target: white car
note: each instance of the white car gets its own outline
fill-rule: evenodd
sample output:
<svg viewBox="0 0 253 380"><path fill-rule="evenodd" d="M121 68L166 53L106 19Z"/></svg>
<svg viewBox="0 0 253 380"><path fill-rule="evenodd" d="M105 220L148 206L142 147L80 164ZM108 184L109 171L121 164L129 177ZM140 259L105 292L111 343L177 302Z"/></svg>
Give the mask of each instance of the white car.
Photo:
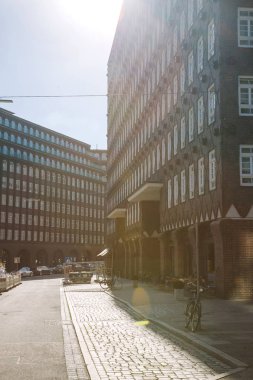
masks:
<svg viewBox="0 0 253 380"><path fill-rule="evenodd" d="M32 277L33 275L33 271L29 269L31 268L28 267L23 267L17 271L21 274L21 277Z"/></svg>

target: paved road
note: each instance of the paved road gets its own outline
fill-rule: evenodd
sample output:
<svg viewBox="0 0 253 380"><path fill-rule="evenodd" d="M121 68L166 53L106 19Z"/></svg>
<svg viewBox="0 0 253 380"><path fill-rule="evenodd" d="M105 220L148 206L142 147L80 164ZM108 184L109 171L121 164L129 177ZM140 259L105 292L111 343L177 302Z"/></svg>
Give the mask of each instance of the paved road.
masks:
<svg viewBox="0 0 253 380"><path fill-rule="evenodd" d="M60 306L60 294L59 289L60 283L60 279L35 279L22 282L23 284L2 295L0 299L0 380L57 379L64 380L68 378L65 361Z"/></svg>
<svg viewBox="0 0 253 380"><path fill-rule="evenodd" d="M197 349L153 324L143 321L128 308L104 292L99 292L99 286L95 285L71 286L65 288L65 292L74 324L77 331L84 356L87 361L92 379L111 380L151 380L186 379L190 380L205 379L219 379L221 375L230 371L232 367Z"/></svg>

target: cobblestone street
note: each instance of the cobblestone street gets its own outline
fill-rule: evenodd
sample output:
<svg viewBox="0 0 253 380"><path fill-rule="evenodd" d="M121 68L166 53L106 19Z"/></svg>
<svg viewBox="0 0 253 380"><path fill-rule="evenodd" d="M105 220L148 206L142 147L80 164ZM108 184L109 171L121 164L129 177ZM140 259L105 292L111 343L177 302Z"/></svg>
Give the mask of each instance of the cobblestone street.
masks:
<svg viewBox="0 0 253 380"><path fill-rule="evenodd" d="M94 284L92 286L88 285L68 287L64 288L74 326L79 329L79 344L86 347L82 351L87 353L90 358L85 358L92 368L91 378L104 380L115 379L123 380L186 379L217 379L232 369L229 365L223 363L202 350L196 348L169 333L156 325L142 319L125 305L113 298L105 292L101 292L98 285Z"/></svg>

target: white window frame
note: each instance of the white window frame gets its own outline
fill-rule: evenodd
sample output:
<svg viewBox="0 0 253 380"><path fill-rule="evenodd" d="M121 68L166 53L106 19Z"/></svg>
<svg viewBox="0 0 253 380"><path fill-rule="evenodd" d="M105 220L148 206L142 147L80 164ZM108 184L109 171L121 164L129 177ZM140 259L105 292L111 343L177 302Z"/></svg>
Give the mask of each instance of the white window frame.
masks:
<svg viewBox="0 0 253 380"><path fill-rule="evenodd" d="M194 198L195 186L195 177L194 168L194 164L190 164L192 165L189 165L189 198L192 199Z"/></svg>
<svg viewBox="0 0 253 380"><path fill-rule="evenodd" d="M192 106L189 110L188 115L188 122L189 142L193 141L194 137L194 110Z"/></svg>
<svg viewBox="0 0 253 380"><path fill-rule="evenodd" d="M180 69L180 89L181 95L183 95L185 91L185 67L183 64Z"/></svg>
<svg viewBox="0 0 253 380"><path fill-rule="evenodd" d="M178 204L178 197L179 193L178 189L179 191L178 182L178 175L175 175L173 179L173 192L174 206L177 206Z"/></svg>
<svg viewBox="0 0 253 380"><path fill-rule="evenodd" d="M244 8L240 7L239 9L238 7L238 47L247 48L253 48L253 8ZM247 25L246 24L247 32L247 36L242 36L241 33L241 22L246 21ZM248 13L248 15L241 15L241 12ZM252 26L252 36L250 29Z"/></svg>
<svg viewBox="0 0 253 380"><path fill-rule="evenodd" d="M212 19L208 25L208 60L214 55L215 49L215 30L214 19Z"/></svg>
<svg viewBox="0 0 253 380"><path fill-rule="evenodd" d="M168 182L168 192L167 196L168 194L167 200L168 204L168 208L171 208L172 206L172 188L171 179L169 179Z"/></svg>
<svg viewBox="0 0 253 380"><path fill-rule="evenodd" d="M168 161L171 160L172 156L172 141L171 132L169 132L168 135L167 149Z"/></svg>
<svg viewBox="0 0 253 380"><path fill-rule="evenodd" d="M243 186L253 186L253 145L240 145L240 185ZM247 165L248 172L246 173L242 173L245 169L245 165ZM247 163L245 160L243 163L243 159L247 159Z"/></svg>
<svg viewBox="0 0 253 380"><path fill-rule="evenodd" d="M179 126L175 125L173 131L173 151L174 155L176 155L178 151L178 127Z"/></svg>
<svg viewBox="0 0 253 380"><path fill-rule="evenodd" d="M215 150L213 150L209 152L209 190L212 191L216 189L216 159Z"/></svg>
<svg viewBox="0 0 253 380"><path fill-rule="evenodd" d="M185 117L183 117L181 118L180 133L180 145L181 149L185 148L186 138L186 126Z"/></svg>
<svg viewBox="0 0 253 380"><path fill-rule="evenodd" d="M239 76L238 81L238 88L239 108L239 115L242 116L253 116L253 76ZM243 101L243 97L245 98Z"/></svg>
<svg viewBox="0 0 253 380"><path fill-rule="evenodd" d="M202 36L198 39L197 46L197 72L200 73L203 69L204 51L204 45L203 36Z"/></svg>
<svg viewBox="0 0 253 380"><path fill-rule="evenodd" d="M181 173L181 201L182 203L185 202L186 198L186 174L185 170L182 170Z"/></svg>
<svg viewBox="0 0 253 380"><path fill-rule="evenodd" d="M202 158L198 159L198 189L199 195L203 195L204 193L204 176L205 172L204 161L204 157L200 157Z"/></svg>
<svg viewBox="0 0 253 380"><path fill-rule="evenodd" d="M212 124L215 120L215 114L216 102L216 98L215 87L213 83L208 89L208 125Z"/></svg>
<svg viewBox="0 0 253 380"><path fill-rule="evenodd" d="M202 95L198 100L197 106L198 114L197 112L198 118L197 122L198 128L198 134L202 133L203 132L204 124L204 100Z"/></svg>
<svg viewBox="0 0 253 380"><path fill-rule="evenodd" d="M194 60L193 51L191 51L188 56L188 85L192 85L191 84L193 81L194 63Z"/></svg>

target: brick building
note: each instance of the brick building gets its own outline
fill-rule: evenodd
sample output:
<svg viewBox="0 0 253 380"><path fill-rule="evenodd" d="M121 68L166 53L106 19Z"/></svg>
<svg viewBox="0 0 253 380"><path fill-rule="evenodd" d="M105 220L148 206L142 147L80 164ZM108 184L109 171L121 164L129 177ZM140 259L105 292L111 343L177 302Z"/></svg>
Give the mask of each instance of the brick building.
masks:
<svg viewBox="0 0 253 380"><path fill-rule="evenodd" d="M253 7L252 0L137 0L124 0L108 64L108 152L107 243L114 255L114 265L129 277L150 272L154 278L168 276L188 276L195 273L198 261L201 275L215 283L218 295L225 297L236 296L249 297L253 286ZM199 252L196 248L196 236L198 240Z"/></svg>
<svg viewBox="0 0 253 380"><path fill-rule="evenodd" d="M64 262L69 256L73 261L94 260L104 246L104 205L106 174L106 165L107 153L103 150L92 150L88 144L79 141L20 118L8 110L0 109L0 176L1 180L0 189L0 260L6 264L8 270L15 268L14 257L20 257L20 266L27 266L34 267L39 264L52 265Z"/></svg>

